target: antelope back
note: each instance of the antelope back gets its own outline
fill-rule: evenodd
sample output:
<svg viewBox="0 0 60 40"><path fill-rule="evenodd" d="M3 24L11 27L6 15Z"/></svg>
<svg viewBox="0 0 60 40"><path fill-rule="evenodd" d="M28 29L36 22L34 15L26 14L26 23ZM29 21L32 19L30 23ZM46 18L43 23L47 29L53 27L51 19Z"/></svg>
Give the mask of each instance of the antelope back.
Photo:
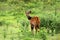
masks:
<svg viewBox="0 0 60 40"><path fill-rule="evenodd" d="M40 19L37 17L32 17L30 21L30 24L37 25L41 24L40 23Z"/></svg>

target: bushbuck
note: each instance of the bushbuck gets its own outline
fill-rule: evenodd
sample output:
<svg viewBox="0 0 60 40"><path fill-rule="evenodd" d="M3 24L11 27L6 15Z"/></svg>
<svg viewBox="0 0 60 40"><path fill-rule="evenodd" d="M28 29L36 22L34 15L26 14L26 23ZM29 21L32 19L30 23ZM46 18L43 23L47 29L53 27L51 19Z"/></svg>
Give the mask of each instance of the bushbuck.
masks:
<svg viewBox="0 0 60 40"><path fill-rule="evenodd" d="M31 12L31 10L26 11L25 13L27 17L30 22L31 28L32 33L34 33L34 28L37 34L38 31L39 32L40 25L40 21L39 17L36 16L32 17L29 15Z"/></svg>

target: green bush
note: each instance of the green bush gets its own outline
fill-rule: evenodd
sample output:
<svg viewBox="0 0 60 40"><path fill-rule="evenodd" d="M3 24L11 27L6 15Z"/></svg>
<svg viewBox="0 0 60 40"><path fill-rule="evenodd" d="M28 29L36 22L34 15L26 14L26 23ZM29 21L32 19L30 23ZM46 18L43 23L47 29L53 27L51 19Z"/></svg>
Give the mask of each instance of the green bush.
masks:
<svg viewBox="0 0 60 40"><path fill-rule="evenodd" d="M56 23L56 30L55 28L56 32L56 33L60 33L60 23Z"/></svg>
<svg viewBox="0 0 60 40"><path fill-rule="evenodd" d="M8 0L0 0L0 2L6 2Z"/></svg>

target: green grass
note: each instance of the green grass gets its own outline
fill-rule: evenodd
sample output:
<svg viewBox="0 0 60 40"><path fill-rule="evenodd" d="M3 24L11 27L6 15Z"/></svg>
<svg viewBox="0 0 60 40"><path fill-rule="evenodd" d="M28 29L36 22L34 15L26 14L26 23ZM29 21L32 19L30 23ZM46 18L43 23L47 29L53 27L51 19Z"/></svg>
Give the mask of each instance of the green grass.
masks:
<svg viewBox="0 0 60 40"><path fill-rule="evenodd" d="M3 27L3 26L0 26L0 38L1 40L43 40L41 39L42 36L41 36L42 29L40 33L34 35L32 35L32 33L30 31L28 31L27 32L23 30L23 32L21 32L21 30L19 30L19 27L16 28L14 26L8 26L8 29L6 28L6 26ZM60 34L54 34L54 36L48 35L46 34L47 40L59 40L60 39ZM7 36L4 38L4 35L3 34L4 34L4 29L5 29L5 32L6 34L5 35ZM4 28L5 27L5 28Z"/></svg>
<svg viewBox="0 0 60 40"><path fill-rule="evenodd" d="M43 3L43 1L33 2L35 1L29 2L27 2L27 3L23 1L18 1L12 2L14 1L9 1L9 0L6 2L0 2L0 21L2 24L0 26L0 40L43 40L45 38L47 40L60 40L60 33L58 34L54 34L54 36L51 36L51 34L47 34L47 33L46 29L41 30L40 28L40 32L38 34L32 35L31 31L30 30L30 25L28 20L25 14L25 11L29 9L31 9L32 13L29 15L34 16L38 16L41 20L42 21L43 17L46 21L49 19L53 21L53 22L60 23L60 8L59 10L60 6L60 2L55 2L57 3L52 5L48 4L47 3L49 2L46 2L45 6ZM56 12L56 16L55 13L55 6L57 8ZM20 3L18 3L14 4L16 3L14 2L18 2ZM45 7L45 8L42 7L46 6ZM42 22L43 23L44 23L44 21ZM55 25L54 24L54 26L55 26ZM57 25L57 27L58 27L58 26ZM59 31L59 30L58 29L58 31Z"/></svg>

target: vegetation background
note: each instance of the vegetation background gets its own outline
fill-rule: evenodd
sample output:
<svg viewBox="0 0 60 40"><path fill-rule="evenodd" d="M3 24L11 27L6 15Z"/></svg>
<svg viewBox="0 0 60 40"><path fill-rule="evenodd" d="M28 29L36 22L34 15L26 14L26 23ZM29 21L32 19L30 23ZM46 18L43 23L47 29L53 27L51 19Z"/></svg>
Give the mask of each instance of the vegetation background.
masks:
<svg viewBox="0 0 60 40"><path fill-rule="evenodd" d="M0 0L0 40L60 40L60 0ZM32 11L31 16L38 16L40 19L41 23L40 28L40 32L38 34L32 35L31 31L30 30L30 25L28 20L25 14L25 11L30 9Z"/></svg>

